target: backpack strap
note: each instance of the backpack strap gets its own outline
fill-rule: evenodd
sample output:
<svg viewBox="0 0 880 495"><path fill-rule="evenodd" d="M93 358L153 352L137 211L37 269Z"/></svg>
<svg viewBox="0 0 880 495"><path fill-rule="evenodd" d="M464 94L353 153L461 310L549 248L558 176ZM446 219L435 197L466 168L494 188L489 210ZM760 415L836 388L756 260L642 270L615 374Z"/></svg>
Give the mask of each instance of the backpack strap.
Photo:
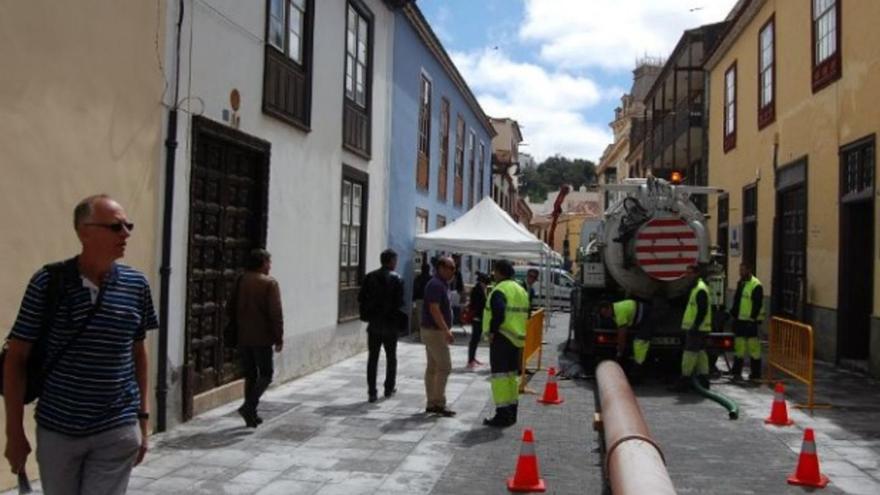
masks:
<svg viewBox="0 0 880 495"><path fill-rule="evenodd" d="M76 257L71 259L59 262L51 263L44 266L48 274L48 279L45 296L45 308L38 337L38 341L46 339L50 331L55 316L62 300L66 284L66 280L71 273L76 273Z"/></svg>
<svg viewBox="0 0 880 495"><path fill-rule="evenodd" d="M102 284L95 302L92 306L87 315L75 334L58 350L45 362L41 376L43 382L47 379L54 367L78 339L87 327L98 310L102 302L105 293L106 285ZM78 274L76 257L61 263L62 267L59 270L60 275L56 275L57 280L54 294L46 294L54 298L51 318L49 318L47 328L42 329L44 333L41 337L48 343L48 335L51 330L51 325L60 304L67 281L72 279Z"/></svg>

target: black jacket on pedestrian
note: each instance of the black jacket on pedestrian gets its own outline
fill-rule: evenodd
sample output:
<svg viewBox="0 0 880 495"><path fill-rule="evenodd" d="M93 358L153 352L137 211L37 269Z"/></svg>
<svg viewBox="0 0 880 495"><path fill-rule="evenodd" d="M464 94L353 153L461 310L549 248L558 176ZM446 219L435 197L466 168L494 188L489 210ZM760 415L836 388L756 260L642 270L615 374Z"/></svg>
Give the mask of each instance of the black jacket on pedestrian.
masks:
<svg viewBox="0 0 880 495"><path fill-rule="evenodd" d="M407 316L401 309L403 305L403 284L400 274L383 267L366 275L358 296L358 301L361 306L362 319L369 322L368 330L377 329L398 331L407 328Z"/></svg>
<svg viewBox="0 0 880 495"><path fill-rule="evenodd" d="M482 321L483 314L487 301L486 289L484 285L477 283L471 290L469 298L469 308L473 320L478 321Z"/></svg>
<svg viewBox="0 0 880 495"><path fill-rule="evenodd" d="M429 267L423 266L420 274L416 277L414 281L413 292L413 301L422 300L424 297L424 291L425 287L432 276Z"/></svg>

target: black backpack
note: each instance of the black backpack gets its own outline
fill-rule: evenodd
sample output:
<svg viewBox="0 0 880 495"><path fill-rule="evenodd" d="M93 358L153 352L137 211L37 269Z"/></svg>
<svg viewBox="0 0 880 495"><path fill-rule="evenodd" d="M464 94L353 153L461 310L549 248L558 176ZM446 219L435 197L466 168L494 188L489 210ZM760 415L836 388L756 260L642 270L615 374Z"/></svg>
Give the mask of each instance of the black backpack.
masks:
<svg viewBox="0 0 880 495"><path fill-rule="evenodd" d="M27 363L27 377L24 398L24 404L32 403L40 395L45 378L55 363L57 359L45 366L46 362L49 331L60 304L64 290L66 273L74 268L75 258L69 260L45 265L44 267L48 273L48 280L46 292L46 310L43 315L39 334L31 349ZM0 394L3 394L5 359L8 347L8 337L0 353Z"/></svg>

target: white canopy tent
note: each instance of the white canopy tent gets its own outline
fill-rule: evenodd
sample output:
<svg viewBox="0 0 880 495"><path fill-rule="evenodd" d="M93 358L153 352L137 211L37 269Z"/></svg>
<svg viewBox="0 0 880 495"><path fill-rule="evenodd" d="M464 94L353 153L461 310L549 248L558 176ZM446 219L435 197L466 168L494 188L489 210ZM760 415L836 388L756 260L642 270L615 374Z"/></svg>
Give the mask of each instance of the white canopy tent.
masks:
<svg viewBox="0 0 880 495"><path fill-rule="evenodd" d="M473 208L450 224L433 232L416 235L415 248L420 251L434 250L473 255L528 261L562 261L561 256L515 221L490 198L486 197Z"/></svg>
<svg viewBox="0 0 880 495"><path fill-rule="evenodd" d="M417 235L415 241L415 250L424 251L433 250L494 258L503 258L515 261L523 261L536 262L542 266L544 271L543 283L545 295L552 289L550 273L551 263L562 263L562 257L537 237L515 221L489 197L485 197L476 206L447 226L432 232ZM545 321L545 326L549 324L549 316Z"/></svg>

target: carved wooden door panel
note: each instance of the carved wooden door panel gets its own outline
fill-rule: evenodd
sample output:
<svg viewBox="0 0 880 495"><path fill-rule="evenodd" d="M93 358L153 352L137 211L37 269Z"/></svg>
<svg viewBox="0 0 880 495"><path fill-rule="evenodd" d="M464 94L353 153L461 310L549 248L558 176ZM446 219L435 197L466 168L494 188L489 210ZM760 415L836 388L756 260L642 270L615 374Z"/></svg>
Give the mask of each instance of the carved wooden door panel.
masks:
<svg viewBox="0 0 880 495"><path fill-rule="evenodd" d="M781 193L780 199L781 235L780 264L779 268L781 286L779 290L780 299L777 301L776 310L783 315L791 318L802 319L805 299L806 237L806 191L803 185Z"/></svg>
<svg viewBox="0 0 880 495"><path fill-rule="evenodd" d="M190 217L188 242L186 325L186 378L184 386L184 402L191 404L192 396L240 378L235 350L224 347L223 330L226 324L225 306L233 290L236 277L242 270L247 254L251 249L265 245L268 191L268 144L202 118L194 118L193 160L190 182Z"/></svg>

